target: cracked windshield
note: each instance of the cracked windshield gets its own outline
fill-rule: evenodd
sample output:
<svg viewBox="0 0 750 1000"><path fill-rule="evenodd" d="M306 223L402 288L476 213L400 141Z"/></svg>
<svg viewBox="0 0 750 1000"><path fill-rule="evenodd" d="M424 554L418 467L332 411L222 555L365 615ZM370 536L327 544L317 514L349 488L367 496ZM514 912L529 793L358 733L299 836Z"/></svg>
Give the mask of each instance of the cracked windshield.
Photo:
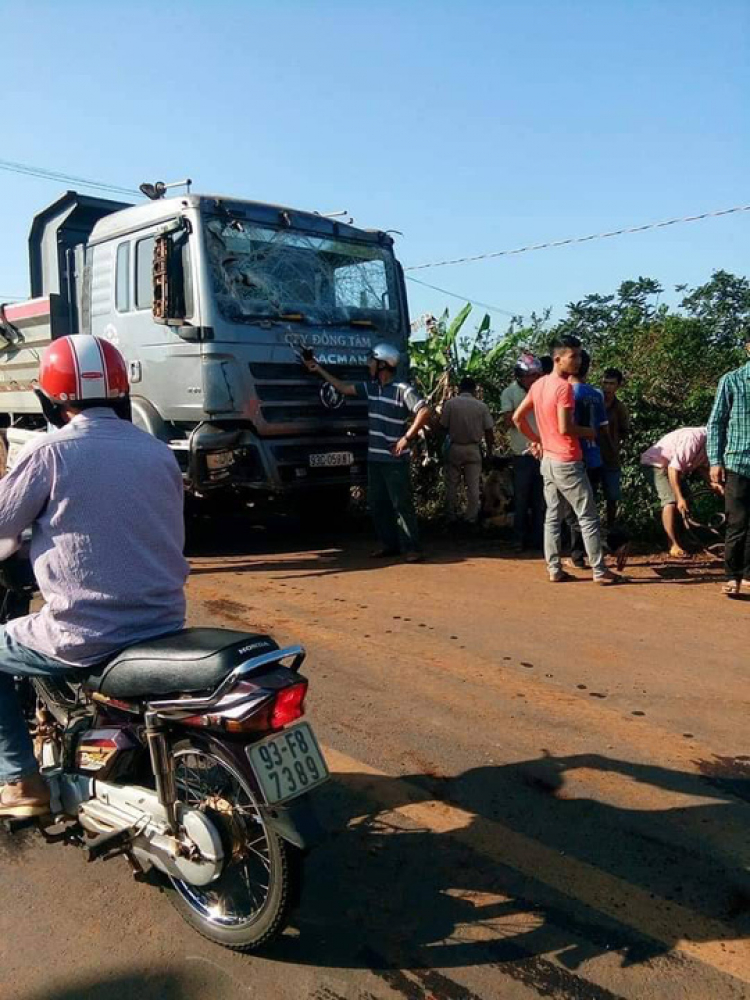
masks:
<svg viewBox="0 0 750 1000"><path fill-rule="evenodd" d="M398 330L398 303L394 267L391 255L380 247L327 238L288 230L277 230L234 219L211 219L205 227L214 289L220 309L226 319L239 322L297 314L314 323L328 325L368 322L384 332Z"/></svg>

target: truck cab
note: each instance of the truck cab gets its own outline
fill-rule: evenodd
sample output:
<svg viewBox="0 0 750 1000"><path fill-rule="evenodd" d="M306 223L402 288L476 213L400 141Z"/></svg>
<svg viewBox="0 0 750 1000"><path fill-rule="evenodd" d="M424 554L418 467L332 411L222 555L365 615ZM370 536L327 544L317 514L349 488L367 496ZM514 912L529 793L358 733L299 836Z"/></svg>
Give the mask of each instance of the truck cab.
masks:
<svg viewBox="0 0 750 1000"><path fill-rule="evenodd" d="M129 365L134 423L168 443L180 464L188 491L199 495L233 488L252 495L328 493L341 495L363 481L366 457L366 404L356 399L341 397L303 367L300 352L310 348L322 365L347 381L365 379L368 355L375 342L387 341L405 350L409 324L403 274L387 233L361 229L317 214L257 202L193 194L125 206L69 192L37 217L31 232L33 302L10 307L0 317L21 336L0 345L0 386L23 367L24 337L23 308L48 301L49 338L69 332L93 333L117 345ZM8 406L19 394L17 390L5 396L9 424L29 427L40 420L38 406ZM44 330L37 330L35 346L44 340Z"/></svg>

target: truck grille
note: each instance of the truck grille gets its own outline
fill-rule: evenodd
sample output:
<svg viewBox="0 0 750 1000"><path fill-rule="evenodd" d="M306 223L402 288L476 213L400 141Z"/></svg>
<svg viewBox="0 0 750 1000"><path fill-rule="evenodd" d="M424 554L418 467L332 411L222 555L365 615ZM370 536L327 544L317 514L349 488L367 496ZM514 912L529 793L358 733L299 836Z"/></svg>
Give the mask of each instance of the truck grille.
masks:
<svg viewBox="0 0 750 1000"><path fill-rule="evenodd" d="M366 401L349 398L339 409L331 410L324 407L320 398L321 380L317 377L304 372L300 366L281 363L250 362L249 366L254 382L257 398L261 404L261 415L267 424L292 424L302 421L313 425L316 432L331 427L339 429L346 425L359 432L363 433L367 419L367 406ZM330 370L339 378L346 381L361 381L366 374L362 368L347 368L333 365Z"/></svg>
<svg viewBox="0 0 750 1000"><path fill-rule="evenodd" d="M250 362L249 367L254 380L259 381L297 381L301 382L318 381L317 376L313 376L306 373L301 364L254 362ZM328 370L338 378L348 381L362 381L367 378L367 370L361 366L338 366L327 366Z"/></svg>

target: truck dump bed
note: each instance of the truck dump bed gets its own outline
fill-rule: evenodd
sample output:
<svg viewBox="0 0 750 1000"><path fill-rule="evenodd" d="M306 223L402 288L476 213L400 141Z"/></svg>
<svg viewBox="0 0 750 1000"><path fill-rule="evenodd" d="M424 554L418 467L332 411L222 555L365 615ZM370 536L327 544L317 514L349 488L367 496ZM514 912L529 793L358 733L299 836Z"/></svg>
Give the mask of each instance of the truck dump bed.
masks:
<svg viewBox="0 0 750 1000"><path fill-rule="evenodd" d="M84 248L94 226L101 218L131 206L127 204L67 191L35 216L29 236L30 288L32 298L25 302L0 307L0 414L3 423L13 423L17 415L42 414L32 390L31 382L37 378L41 353L53 338L82 331L82 291L85 260Z"/></svg>
<svg viewBox="0 0 750 1000"><path fill-rule="evenodd" d="M32 382L38 378L40 357L44 349L58 332L64 321L62 315L64 304L58 295L53 294L47 297L33 299L12 305L0 306L0 413L9 416L11 424L16 415L37 414L41 415L40 406L32 390Z"/></svg>

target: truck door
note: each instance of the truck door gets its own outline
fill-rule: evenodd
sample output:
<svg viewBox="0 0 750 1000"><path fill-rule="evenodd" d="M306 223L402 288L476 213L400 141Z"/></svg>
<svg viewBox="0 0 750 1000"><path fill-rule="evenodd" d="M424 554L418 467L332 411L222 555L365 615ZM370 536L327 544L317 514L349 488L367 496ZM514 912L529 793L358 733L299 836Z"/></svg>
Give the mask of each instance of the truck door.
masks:
<svg viewBox="0 0 750 1000"><path fill-rule="evenodd" d="M203 416L201 388L200 344L186 341L171 326L155 321L153 315L153 258L156 227L98 244L92 248L91 269L91 332L112 342L120 349L129 365L132 395L154 409L162 421L197 423ZM196 326L200 325L191 276L191 258L189 241L186 237L182 250L184 271L186 276L186 319Z"/></svg>

